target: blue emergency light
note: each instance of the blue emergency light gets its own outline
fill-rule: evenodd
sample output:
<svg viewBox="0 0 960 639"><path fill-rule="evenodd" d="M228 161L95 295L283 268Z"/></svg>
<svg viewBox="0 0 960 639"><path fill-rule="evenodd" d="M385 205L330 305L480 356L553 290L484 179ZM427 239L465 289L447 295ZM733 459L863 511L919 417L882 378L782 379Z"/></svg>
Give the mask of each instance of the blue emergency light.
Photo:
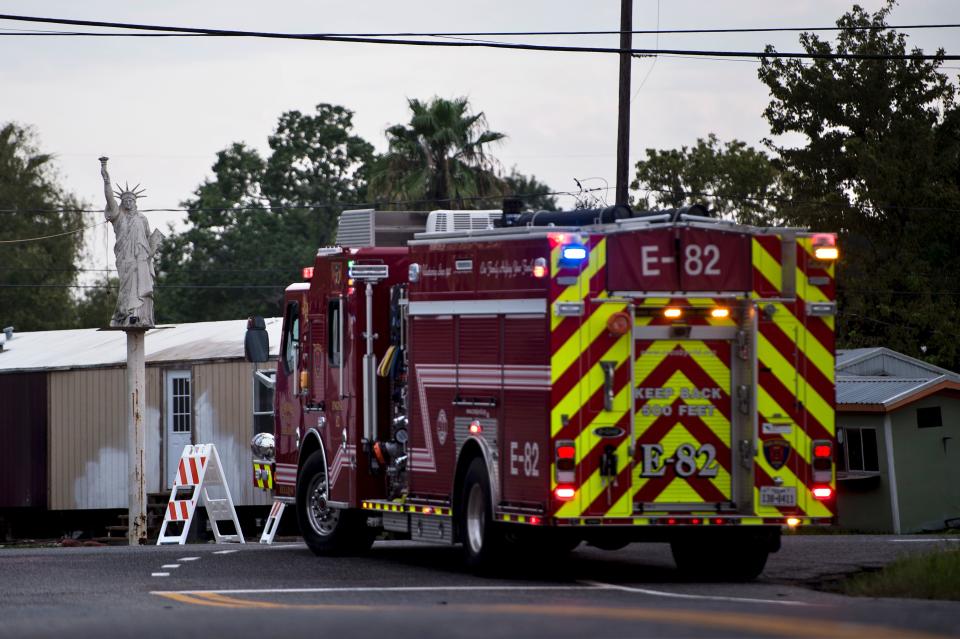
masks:
<svg viewBox="0 0 960 639"><path fill-rule="evenodd" d="M570 243L562 247L561 252L561 257L562 261L572 264L583 261L587 256L587 248L581 244Z"/></svg>

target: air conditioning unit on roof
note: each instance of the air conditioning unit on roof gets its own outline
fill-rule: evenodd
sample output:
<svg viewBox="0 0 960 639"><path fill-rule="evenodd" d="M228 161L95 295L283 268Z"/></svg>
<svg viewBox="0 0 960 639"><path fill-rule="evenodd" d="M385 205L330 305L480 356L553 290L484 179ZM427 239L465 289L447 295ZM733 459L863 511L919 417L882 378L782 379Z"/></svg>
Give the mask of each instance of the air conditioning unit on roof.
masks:
<svg viewBox="0 0 960 639"><path fill-rule="evenodd" d="M499 220L502 215L502 211L498 209L490 210L435 210L430 212L427 218L426 233L438 233L483 230L493 228L495 220Z"/></svg>

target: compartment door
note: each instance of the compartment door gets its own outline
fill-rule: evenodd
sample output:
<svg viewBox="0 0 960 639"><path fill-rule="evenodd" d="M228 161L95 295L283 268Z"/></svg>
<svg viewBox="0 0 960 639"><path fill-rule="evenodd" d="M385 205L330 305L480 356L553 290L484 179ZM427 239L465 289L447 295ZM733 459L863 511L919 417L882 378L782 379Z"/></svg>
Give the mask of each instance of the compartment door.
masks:
<svg viewBox="0 0 960 639"><path fill-rule="evenodd" d="M634 330L635 435L634 512L710 511L732 508L734 486L731 447L734 402L731 394L735 384L732 372L733 330L716 327L692 327L688 335L680 339L672 339L669 326L639 326Z"/></svg>

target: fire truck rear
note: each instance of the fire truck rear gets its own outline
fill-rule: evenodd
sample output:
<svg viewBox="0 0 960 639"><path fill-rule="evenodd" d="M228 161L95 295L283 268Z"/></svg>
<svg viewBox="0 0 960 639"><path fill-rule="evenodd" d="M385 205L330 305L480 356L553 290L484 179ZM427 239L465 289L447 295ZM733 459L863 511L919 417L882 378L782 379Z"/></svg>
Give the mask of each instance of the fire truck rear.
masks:
<svg viewBox="0 0 960 639"><path fill-rule="evenodd" d="M344 229L375 228L373 212L344 212L340 223L342 247L320 249L307 281L286 288L283 333L275 385L275 438L256 439L255 482L273 488L275 499L295 503L301 532L317 555L366 550L381 531L416 540L462 545L467 565L483 566L516 549L561 552L584 542L609 550L637 541L669 542L678 567L696 574L750 579L761 572L784 527L828 525L835 521L834 434L834 267L838 254L835 235L795 229L748 227L713 218L703 207L647 212L615 208L563 212L434 211L422 231L393 247L378 246L373 231L358 242L343 239Z"/></svg>

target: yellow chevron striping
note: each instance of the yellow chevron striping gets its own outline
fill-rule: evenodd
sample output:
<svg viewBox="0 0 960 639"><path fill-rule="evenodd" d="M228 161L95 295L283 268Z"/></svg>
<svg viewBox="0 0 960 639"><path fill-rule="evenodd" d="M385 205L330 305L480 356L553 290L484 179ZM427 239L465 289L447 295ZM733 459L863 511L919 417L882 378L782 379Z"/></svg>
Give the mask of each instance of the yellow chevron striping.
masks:
<svg viewBox="0 0 960 639"><path fill-rule="evenodd" d="M601 239L597 244L588 250L588 263L581 271L575 284L566 287L559 295L554 302L563 301L582 301L589 295L591 278L606 265L606 239ZM556 274L559 270L560 252L561 246L556 246L551 252L551 274ZM564 318L556 316L549 308L551 319L551 331L555 330Z"/></svg>
<svg viewBox="0 0 960 639"><path fill-rule="evenodd" d="M563 427L562 418L563 414L571 417L581 409L595 392L604 386L604 377L600 361L615 361L617 368L629 357L629 349L623 347L623 340L618 340L604 353L594 366L590 368L584 376L562 399L553 406L551 413L551 437L555 437ZM624 339L630 339L626 335Z"/></svg>
<svg viewBox="0 0 960 639"><path fill-rule="evenodd" d="M834 357L805 326L794 317L791 310L778 301L774 306L776 310L774 314L774 320L776 324L787 337L791 341L798 345L807 357L827 379L833 382L835 368Z"/></svg>
<svg viewBox="0 0 960 639"><path fill-rule="evenodd" d="M565 503L557 513L557 517L575 517L580 515L588 509L591 503L605 491L610 480L601 476L599 469L595 469L588 478L580 483L576 498ZM630 463L629 454L629 439L625 438L615 450L617 457L617 469L618 475ZM628 509L627 514L633 511Z"/></svg>
<svg viewBox="0 0 960 639"><path fill-rule="evenodd" d="M555 351L551 360L551 369L552 383L555 383L568 370L570 366L577 362L580 356L589 349L593 340L604 333L608 318L615 313L624 310L625 304L604 303L593 306L590 315L560 348ZM624 336L625 340L630 336Z"/></svg>
<svg viewBox="0 0 960 639"><path fill-rule="evenodd" d="M758 239L754 238L752 242L752 259L753 265L768 281L777 291L782 291L782 267L780 261L774 258L762 245Z"/></svg>
<svg viewBox="0 0 960 639"><path fill-rule="evenodd" d="M813 387L805 383L797 370L762 334L757 333L758 357L763 364L769 367L774 375L787 390L799 399L803 399L805 409L827 428L833 423L833 415L834 411L831 405L815 391ZM801 385L807 392L801 395Z"/></svg>

